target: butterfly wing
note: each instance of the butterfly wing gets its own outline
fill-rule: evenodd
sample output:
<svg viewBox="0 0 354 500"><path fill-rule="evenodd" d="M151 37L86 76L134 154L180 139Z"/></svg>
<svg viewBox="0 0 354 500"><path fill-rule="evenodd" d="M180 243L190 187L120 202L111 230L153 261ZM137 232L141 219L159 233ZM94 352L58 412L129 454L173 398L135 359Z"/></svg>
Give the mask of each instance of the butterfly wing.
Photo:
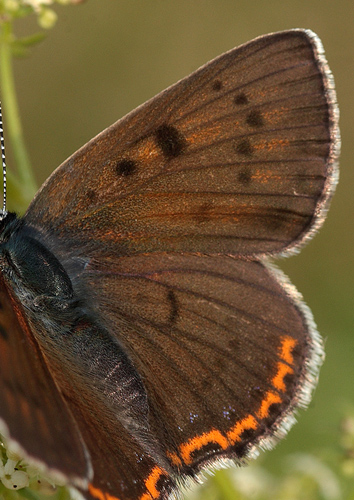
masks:
<svg viewBox="0 0 354 500"><path fill-rule="evenodd" d="M67 399L91 454L95 475L87 497L105 500L115 497L145 500L165 498L174 484L172 477L194 476L205 465L224 457L241 459L253 453L256 444L269 444L275 436L282 435L290 423L294 407L306 402L322 352L306 311L292 287L264 263L262 255L293 249L310 236L322 220L336 179L335 159L339 148L335 98L331 79L319 42L312 33L297 30L262 37L218 58L139 108L92 140L55 171L36 196L24 219L39 232L41 239L59 259L71 277L76 295L96 313L97 322L120 344L142 379L148 403L148 427L152 441L161 445L153 456L134 428L130 434L118 418L115 428L105 414L105 405L99 406L100 419L96 421L92 409L82 413L79 390L76 399ZM121 438L111 440L106 429L122 428ZM162 472L167 461L171 472ZM86 402L99 395L93 391Z"/></svg>
<svg viewBox="0 0 354 500"><path fill-rule="evenodd" d="M96 306L96 314L111 333L117 335L144 382L148 395L151 431L157 437L172 465L180 473L193 476L204 466L213 463L220 458L233 458L239 461L253 453L257 445L268 447L292 425L294 409L307 403L314 384L322 353L320 340L314 329L311 314L300 301L299 295L278 271L258 261L221 256L160 254L157 260L153 254L127 257L117 262L113 259L104 265L92 263L88 266L84 280Z"/></svg>
<svg viewBox="0 0 354 500"><path fill-rule="evenodd" d="M1 435L11 438L10 446L22 456L28 457L42 468L48 470L62 481L64 477L80 487L86 487L92 472L89 456L76 423L48 369L47 363L27 321L25 312L2 275L0 275L0 351L1 355L0 372L1 385L0 398L0 423Z"/></svg>
<svg viewBox="0 0 354 500"><path fill-rule="evenodd" d="M29 209L26 218L30 222L47 228L67 242L69 248L83 246L87 255L89 239L93 257L103 253L129 254L158 251L181 251L243 255L280 252L293 247L308 237L320 223L336 177L335 162L338 146L338 130L333 83L318 40L310 31L295 30L262 37L221 56L151 100L100 134L60 166L42 187Z"/></svg>

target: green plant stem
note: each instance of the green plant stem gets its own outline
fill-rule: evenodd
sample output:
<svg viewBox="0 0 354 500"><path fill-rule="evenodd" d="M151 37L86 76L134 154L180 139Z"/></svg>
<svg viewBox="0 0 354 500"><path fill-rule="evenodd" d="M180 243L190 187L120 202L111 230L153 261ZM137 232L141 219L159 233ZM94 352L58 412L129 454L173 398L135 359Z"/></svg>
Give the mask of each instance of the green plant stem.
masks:
<svg viewBox="0 0 354 500"><path fill-rule="evenodd" d="M16 190L19 189L23 200L22 204L27 205L37 190L36 184L27 151L25 146L14 83L11 48L12 32L12 26L10 22L4 22L1 29L0 54L1 92L3 102L6 115L7 132L10 140L18 172L19 180L14 182L14 177L10 175L8 179L16 184Z"/></svg>

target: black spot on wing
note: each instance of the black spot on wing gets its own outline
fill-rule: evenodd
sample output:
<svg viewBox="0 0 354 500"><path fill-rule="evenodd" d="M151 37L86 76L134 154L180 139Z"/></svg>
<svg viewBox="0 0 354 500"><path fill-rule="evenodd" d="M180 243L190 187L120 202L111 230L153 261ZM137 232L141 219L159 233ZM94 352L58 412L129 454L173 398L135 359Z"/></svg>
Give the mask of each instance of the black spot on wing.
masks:
<svg viewBox="0 0 354 500"><path fill-rule="evenodd" d="M95 202L97 199L97 194L94 190L90 189L89 189L86 194L87 197L90 202Z"/></svg>
<svg viewBox="0 0 354 500"><path fill-rule="evenodd" d="M288 390L296 385L297 381L298 380L296 375L293 373L288 373L283 379L284 384L287 389Z"/></svg>
<svg viewBox="0 0 354 500"><path fill-rule="evenodd" d="M246 121L248 125L249 125L252 127L260 127L264 125L264 120L260 111L258 110L252 110L247 117Z"/></svg>
<svg viewBox="0 0 354 500"><path fill-rule="evenodd" d="M236 152L241 155L247 157L252 156L253 152L253 148L249 140L250 139L244 139L236 145Z"/></svg>
<svg viewBox="0 0 354 500"><path fill-rule="evenodd" d="M254 440L255 430L253 429L244 429L241 434L242 438L242 440L246 443L250 441Z"/></svg>
<svg viewBox="0 0 354 500"><path fill-rule="evenodd" d="M187 145L186 141L184 137L178 130L176 127L170 125L164 124L158 128L155 132L155 136L158 147L159 147L164 155L168 158L172 158L177 157L182 154L185 149Z"/></svg>
<svg viewBox="0 0 354 500"><path fill-rule="evenodd" d="M221 81L219 80L215 80L212 84L212 90L216 91L220 91L221 90L223 86Z"/></svg>
<svg viewBox="0 0 354 500"><path fill-rule="evenodd" d="M234 103L237 105L245 105L249 103L249 100L245 93L241 93L234 97Z"/></svg>
<svg viewBox="0 0 354 500"><path fill-rule="evenodd" d="M169 290L167 296L168 302L169 300L170 308L169 323L172 324L176 323L176 322L178 318L178 305L177 300L175 294L172 290Z"/></svg>
<svg viewBox="0 0 354 500"><path fill-rule="evenodd" d="M123 159L119 161L118 161L115 167L116 172L119 176L123 176L123 177L132 175L136 170L137 168L136 162L130 159Z"/></svg>
<svg viewBox="0 0 354 500"><path fill-rule="evenodd" d="M283 403L274 403L269 406L268 411L268 415L266 418L262 419L260 427L261 432L267 432L267 430L273 426L276 420L282 413L284 409L287 409L290 401L285 396Z"/></svg>
<svg viewBox="0 0 354 500"><path fill-rule="evenodd" d="M243 168L239 173L237 177L239 182L245 186L250 184L252 177L251 171L250 168Z"/></svg>

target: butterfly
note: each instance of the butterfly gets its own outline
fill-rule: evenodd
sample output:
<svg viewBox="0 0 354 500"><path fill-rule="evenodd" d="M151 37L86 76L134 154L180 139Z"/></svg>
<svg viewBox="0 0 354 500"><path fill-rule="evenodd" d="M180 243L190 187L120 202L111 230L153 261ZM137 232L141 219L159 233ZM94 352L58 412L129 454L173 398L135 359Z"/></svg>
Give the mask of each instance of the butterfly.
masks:
<svg viewBox="0 0 354 500"><path fill-rule="evenodd" d="M294 411L309 401L323 353L321 340L314 327L312 315L286 277L268 259L293 253L312 237L323 221L336 183L339 148L338 115L334 85L319 39L309 30L292 30L263 36L218 57L112 125L71 156L44 183L23 217L3 211L0 226L0 430L13 448L57 478L64 480L87 500L166 500L206 468L230 461L243 462L282 437L294 421Z"/></svg>

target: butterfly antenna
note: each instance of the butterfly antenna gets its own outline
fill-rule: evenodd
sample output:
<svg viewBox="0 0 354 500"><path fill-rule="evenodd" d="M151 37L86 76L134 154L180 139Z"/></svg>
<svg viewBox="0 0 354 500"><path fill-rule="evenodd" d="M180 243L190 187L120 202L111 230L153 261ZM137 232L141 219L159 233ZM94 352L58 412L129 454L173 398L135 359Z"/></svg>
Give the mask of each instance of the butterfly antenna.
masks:
<svg viewBox="0 0 354 500"><path fill-rule="evenodd" d="M0 209L0 220L2 220L5 216L7 212L6 209L6 190L7 186L6 181L6 171L5 150L3 130L2 110L1 103L0 104L0 139L1 155L2 159L3 181L3 207L1 211Z"/></svg>

